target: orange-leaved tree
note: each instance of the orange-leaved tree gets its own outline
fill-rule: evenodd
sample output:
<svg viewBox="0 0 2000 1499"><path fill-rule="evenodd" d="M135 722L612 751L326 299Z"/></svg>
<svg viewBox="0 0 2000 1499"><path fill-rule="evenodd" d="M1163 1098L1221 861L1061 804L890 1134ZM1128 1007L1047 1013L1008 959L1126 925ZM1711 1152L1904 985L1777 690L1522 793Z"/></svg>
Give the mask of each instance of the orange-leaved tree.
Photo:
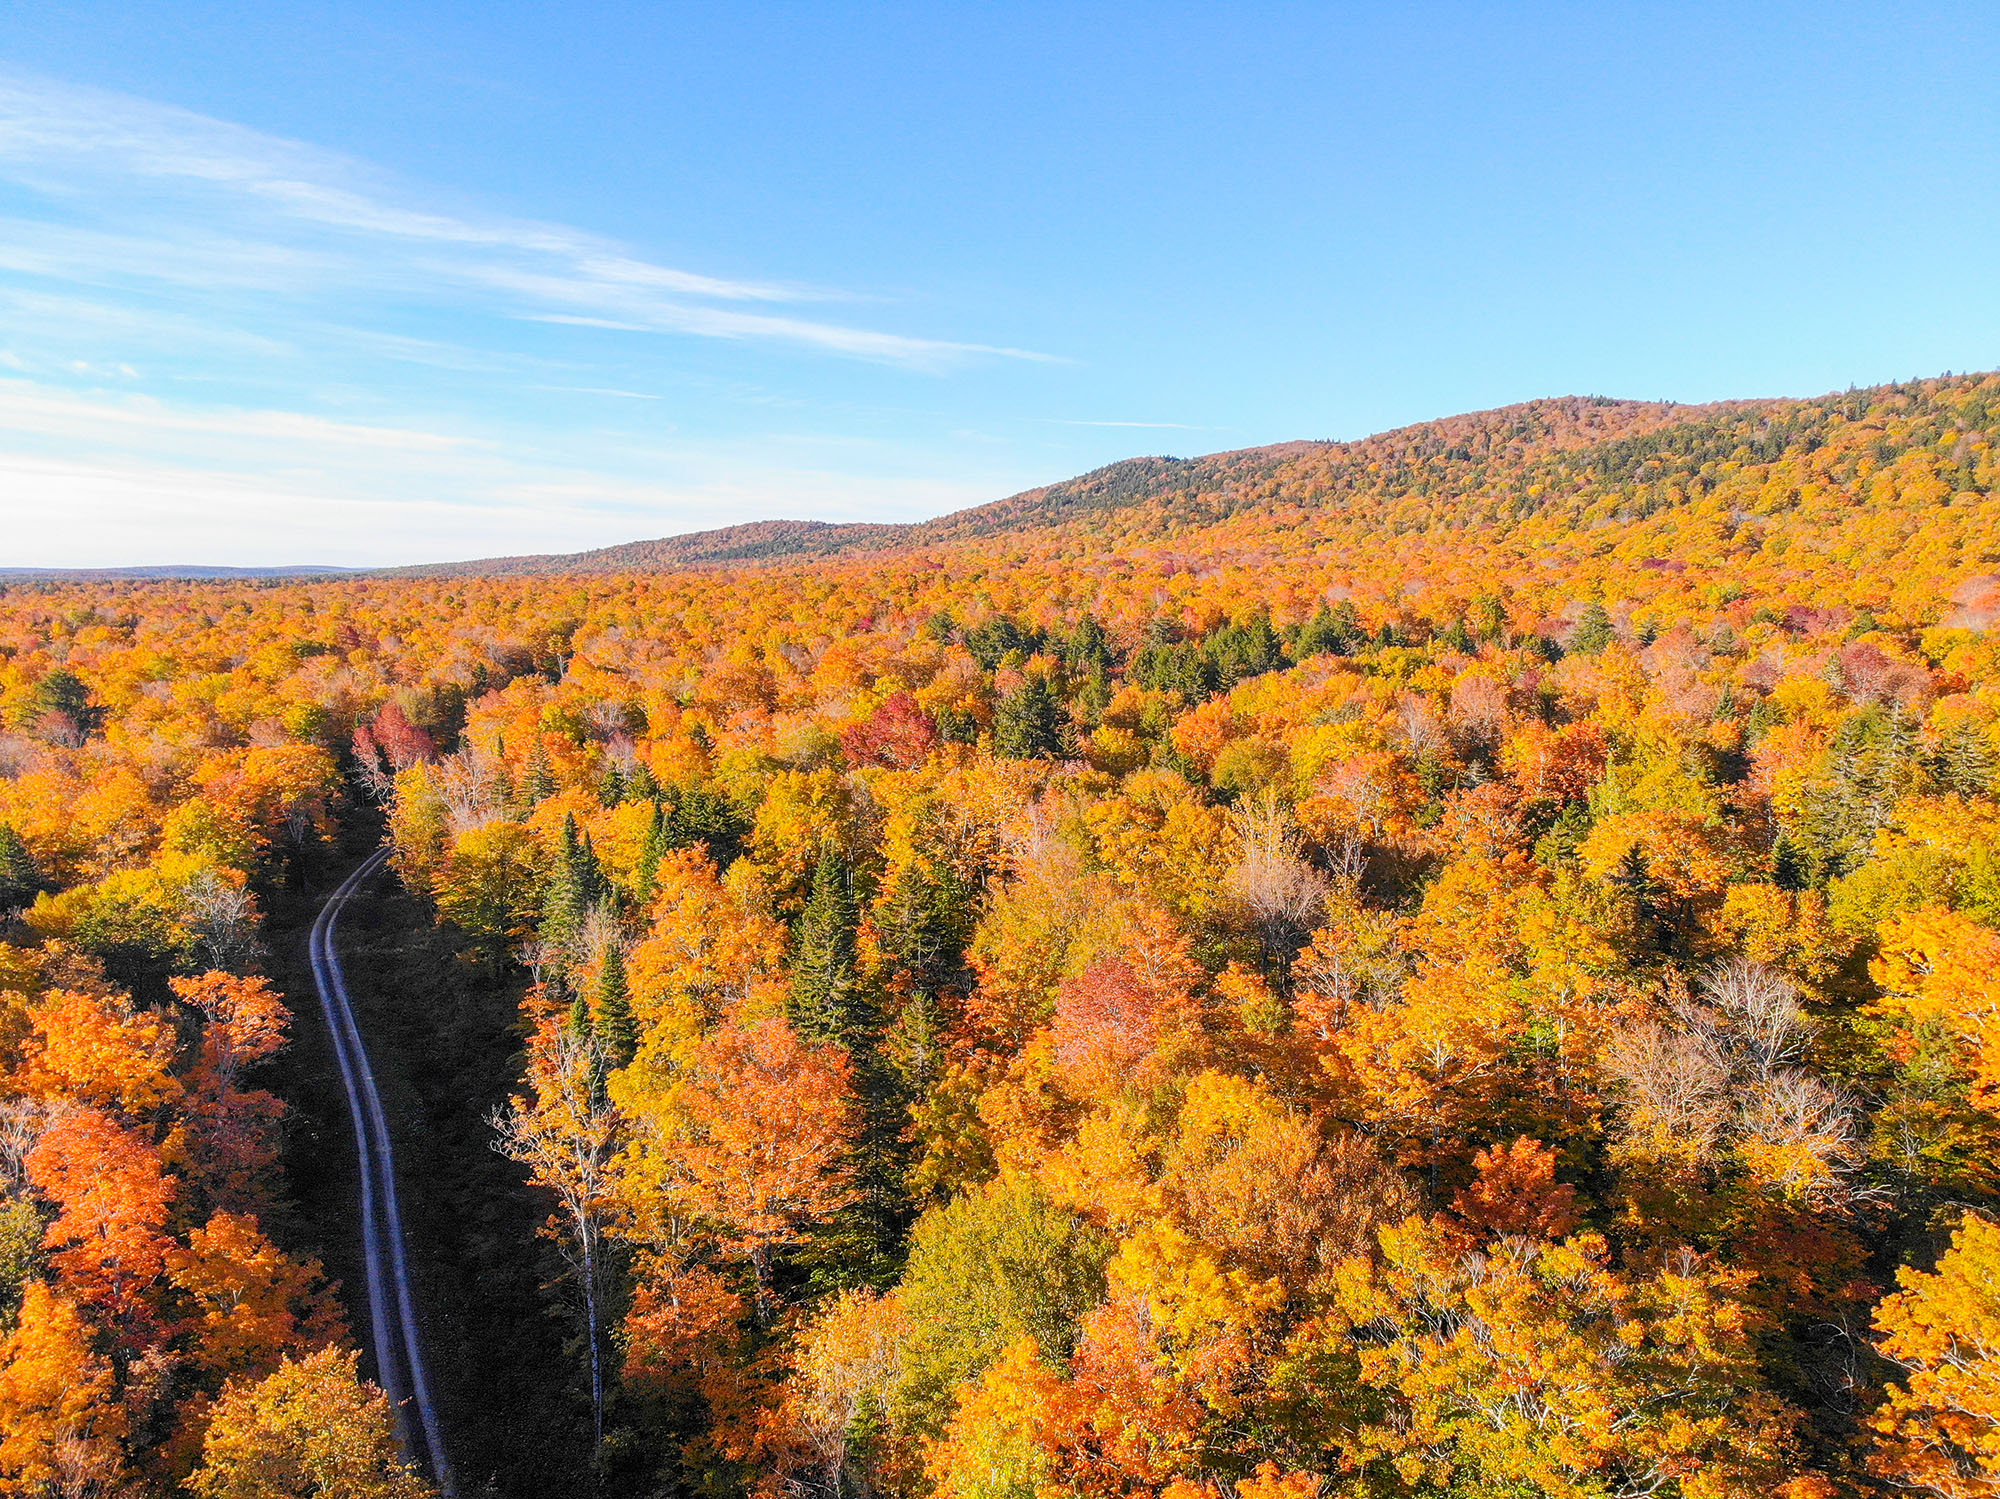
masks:
<svg viewBox="0 0 2000 1499"><path fill-rule="evenodd" d="M1951 1247L1931 1273L1905 1268L1898 1273L1901 1289L1884 1299L1875 1316L1880 1351L1908 1370L1903 1383L1892 1387L1870 1421L1877 1438L1868 1460L1871 1470L1897 1487L1955 1499L1977 1499L2000 1492L2000 1222L1969 1214L1952 1237Z"/></svg>

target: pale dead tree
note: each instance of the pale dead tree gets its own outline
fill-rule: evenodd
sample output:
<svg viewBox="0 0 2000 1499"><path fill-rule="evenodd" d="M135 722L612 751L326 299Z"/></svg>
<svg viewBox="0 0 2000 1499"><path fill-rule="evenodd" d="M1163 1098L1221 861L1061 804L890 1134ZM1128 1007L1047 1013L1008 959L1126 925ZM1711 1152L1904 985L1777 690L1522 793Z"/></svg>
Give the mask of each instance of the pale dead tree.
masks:
<svg viewBox="0 0 2000 1499"><path fill-rule="evenodd" d="M1622 1086L1626 1100L1622 1131L1627 1143L1650 1155L1698 1163L1709 1157L1720 1144L1731 1122L1730 1077L1725 1058L1700 1035L1652 1022L1630 1027L1613 1037L1606 1056L1609 1072Z"/></svg>
<svg viewBox="0 0 2000 1499"><path fill-rule="evenodd" d="M1321 1040L1330 1040L1357 1003L1379 1011L1398 1000L1409 975L1408 960L1393 943L1396 920L1390 913L1350 906L1341 919L1342 929L1334 941L1316 940L1298 959L1291 973L1298 1001L1295 1021Z"/></svg>
<svg viewBox="0 0 2000 1499"><path fill-rule="evenodd" d="M1075 916L1080 921L1087 911L1089 883L1085 861L1075 845L1061 835L1041 805L1029 806L1004 834L1004 853L1014 884L1044 896L1053 902L1049 910Z"/></svg>
<svg viewBox="0 0 2000 1499"><path fill-rule="evenodd" d="M585 913L573 948L584 967L600 967L613 947L619 948L621 957L629 954L630 940L624 924L609 906L601 904L590 907Z"/></svg>
<svg viewBox="0 0 2000 1499"><path fill-rule="evenodd" d="M499 795L499 762L477 746L468 745L430 765L429 771L452 832L460 834L492 822L504 814Z"/></svg>
<svg viewBox="0 0 2000 1499"><path fill-rule="evenodd" d="M595 1444L601 1454L605 1395L601 1327L604 1227L610 1195L610 1165L618 1144L618 1114L601 1085L608 1063L596 1041L558 1023L539 1032L529 1051L528 1077L535 1098L516 1096L507 1108L489 1116L496 1135L494 1149L527 1167L533 1182L554 1196L558 1208L550 1232L575 1276L584 1314Z"/></svg>
<svg viewBox="0 0 2000 1499"><path fill-rule="evenodd" d="M1357 886L1366 870L1367 858L1366 840L1358 829L1350 828L1335 834L1326 847L1325 867L1332 880L1350 887Z"/></svg>
<svg viewBox="0 0 2000 1499"><path fill-rule="evenodd" d="M1447 739L1445 728L1435 708L1427 698L1414 693L1403 693L1397 701L1396 725L1401 737L1413 758L1420 759L1443 748Z"/></svg>
<svg viewBox="0 0 2000 1499"><path fill-rule="evenodd" d="M1738 1126L1746 1142L1755 1149L1759 1176L1783 1188L1787 1194L1830 1205L1849 1196L1849 1180L1861 1169L1866 1155L1860 1139L1860 1108L1850 1096L1803 1069L1787 1068L1757 1082L1740 1101Z"/></svg>
<svg viewBox="0 0 2000 1499"><path fill-rule="evenodd" d="M364 792L379 806L387 807L394 801L397 789L395 776L373 745L371 739L364 739L361 732L357 730L353 756L357 769L357 777Z"/></svg>
<svg viewBox="0 0 2000 1499"><path fill-rule="evenodd" d="M32 769L45 753L43 746L28 737L12 734L0 734L0 778L14 779Z"/></svg>
<svg viewBox="0 0 2000 1499"><path fill-rule="evenodd" d="M528 970L533 984L544 987L567 968L567 963L563 945L537 938L525 944L521 951L521 960Z"/></svg>
<svg viewBox="0 0 2000 1499"><path fill-rule="evenodd" d="M1297 964L1293 975L1299 994L1315 996L1321 1003L1308 1007L1302 1007L1298 1018L1302 1030L1314 1035L1317 1040L1330 1041L1356 1003L1368 996L1367 980L1359 965L1337 951L1322 957L1311 951Z"/></svg>
<svg viewBox="0 0 2000 1499"><path fill-rule="evenodd" d="M630 776L638 768L639 762L636 742L630 733L620 728L611 733L604 742L603 751L605 759L623 775Z"/></svg>
<svg viewBox="0 0 2000 1499"><path fill-rule="evenodd" d="M50 1499L139 1499L145 1491L125 1476L116 1445L99 1436L93 1436L76 1429L77 1416L66 1419L64 1432L55 1439L49 1454L50 1472L43 1485L29 1492L48 1495Z"/></svg>
<svg viewBox="0 0 2000 1499"><path fill-rule="evenodd" d="M1736 957L1710 969L1702 980L1702 992L1712 1013L1694 1017L1694 1023L1712 1036L1714 1043L1730 1052L1736 1069L1764 1079L1800 1060L1813 1026L1800 1005L1800 989L1782 973L1763 964Z"/></svg>
<svg viewBox="0 0 2000 1499"><path fill-rule="evenodd" d="M1450 698L1450 722L1468 742L1484 746L1496 746L1505 737L1510 721L1507 689L1505 684L1481 672L1467 672L1459 677L1452 687Z"/></svg>
<svg viewBox="0 0 2000 1499"><path fill-rule="evenodd" d="M54 1102L25 1097L0 1099L0 1186L12 1190L24 1189L27 1185L25 1158L51 1126L75 1109L75 1105L59 1101Z"/></svg>
<svg viewBox="0 0 2000 1499"><path fill-rule="evenodd" d="M1267 956L1287 962L1324 919L1332 889L1330 881L1303 856L1301 835L1288 809L1267 795L1232 812L1230 822L1239 847L1238 858L1225 876L1225 888L1251 917Z"/></svg>
<svg viewBox="0 0 2000 1499"><path fill-rule="evenodd" d="M1733 958L1702 975L1700 1003L1683 995L1668 1000L1675 1024L1646 1023L1615 1036L1606 1059L1626 1098L1621 1134L1627 1145L1659 1158L1700 1164L1729 1151L1764 1185L1826 1207L1851 1201L1865 1154L1861 1142L1861 1110L1855 1099L1802 1066L1813 1023L1800 1005L1800 990L1783 974L1755 962Z"/></svg>
<svg viewBox="0 0 2000 1499"><path fill-rule="evenodd" d="M616 737L626 737L629 744L629 735L638 717L631 705L622 700L606 698L595 701L585 710L584 717L600 741L608 741Z"/></svg>
<svg viewBox="0 0 2000 1499"><path fill-rule="evenodd" d="M1395 811L1395 796L1377 767L1365 759L1357 758L1334 764L1321 774L1314 786L1316 793L1347 804L1358 828L1379 841L1385 834L1389 821Z"/></svg>
<svg viewBox="0 0 2000 1499"><path fill-rule="evenodd" d="M254 900L246 885L227 879L213 869L204 869L180 887L180 899L196 935L197 946L209 967L238 973L245 971L262 952Z"/></svg>

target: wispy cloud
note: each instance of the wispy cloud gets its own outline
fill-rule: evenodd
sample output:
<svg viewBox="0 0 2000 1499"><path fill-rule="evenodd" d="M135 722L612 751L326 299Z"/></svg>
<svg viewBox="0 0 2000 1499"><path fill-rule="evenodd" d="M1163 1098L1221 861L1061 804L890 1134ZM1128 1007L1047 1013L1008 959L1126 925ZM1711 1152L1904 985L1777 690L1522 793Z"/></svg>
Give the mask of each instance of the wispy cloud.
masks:
<svg viewBox="0 0 2000 1499"><path fill-rule="evenodd" d="M0 380L0 428L49 437L89 437L100 443L138 434L148 437L247 439L293 447L298 444L412 452L457 451L470 445L466 438L415 430L344 423L290 411L196 411L174 408L148 396L114 398L51 390L24 380Z"/></svg>
<svg viewBox="0 0 2000 1499"><path fill-rule="evenodd" d="M921 339L778 316L745 313L729 309L660 302L624 318L542 312L517 314L527 321L640 333L680 332L725 339L774 338L858 357L922 365L966 355L984 355L1050 363L1064 362L1060 357L1010 348ZM563 295L557 287L546 285L537 288L547 295Z"/></svg>
<svg viewBox="0 0 2000 1499"><path fill-rule="evenodd" d="M381 563L580 548L764 517L918 519L1026 487L988 453L946 464L921 449L924 415L899 406L902 371L936 374L1002 364L1029 375L1051 354L936 334L880 298L768 277L658 264L629 244L564 224L508 217L402 180L353 158L148 101L0 71L0 565L97 565L153 561Z"/></svg>
<svg viewBox="0 0 2000 1499"><path fill-rule="evenodd" d="M656 401L663 398L658 394L611 387L596 387L565 385L536 385L529 388L542 391L649 401Z"/></svg>
<svg viewBox="0 0 2000 1499"><path fill-rule="evenodd" d="M746 306L804 306L860 299L818 288L708 274L649 262L614 240L565 225L441 208L417 188L352 158L173 107L0 71L0 176L39 195L51 208L95 213L123 203L123 222L107 226L16 217L0 237L0 267L31 276L95 283L169 282L211 290L222 284L277 290L314 285L333 290L389 282L455 293L511 318L713 339L770 341L855 359L932 368L970 359L1049 359L1036 351L880 330L813 316L748 311Z"/></svg>
<svg viewBox="0 0 2000 1499"><path fill-rule="evenodd" d="M629 474L417 428L345 423L283 410L207 409L104 391L76 392L7 377L0 380L0 566L84 566L179 562L255 565L307 562L363 566L528 552L567 551L705 528L733 519L778 516L829 520L922 518L990 498L1010 487L994 479L860 474L840 468L838 448L757 440L663 444L625 456L639 460Z"/></svg>
<svg viewBox="0 0 2000 1499"><path fill-rule="evenodd" d="M1195 431L1213 431L1225 429L1172 422L1121 420L1093 420L1048 418L1051 423L1058 425L1099 428L1129 428Z"/></svg>

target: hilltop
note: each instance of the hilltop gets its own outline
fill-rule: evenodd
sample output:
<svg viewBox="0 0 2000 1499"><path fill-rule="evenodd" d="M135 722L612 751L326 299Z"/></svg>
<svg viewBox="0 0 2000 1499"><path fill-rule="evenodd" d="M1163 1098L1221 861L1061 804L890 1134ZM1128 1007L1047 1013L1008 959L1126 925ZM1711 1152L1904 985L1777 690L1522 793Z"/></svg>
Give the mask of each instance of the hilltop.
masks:
<svg viewBox="0 0 2000 1499"><path fill-rule="evenodd" d="M1386 471L1398 472L1443 456L1485 468L1495 463L1517 465L1744 408L1744 402L1696 406L1564 396L1436 420L1350 442L1293 441L1190 458L1141 455L1075 477L921 523L840 523L786 520L764 521L574 553L503 557L393 569L390 576L487 576L603 573L909 550L1090 524L1114 512L1142 510L1161 520L1212 520L1261 499L1313 504Z"/></svg>

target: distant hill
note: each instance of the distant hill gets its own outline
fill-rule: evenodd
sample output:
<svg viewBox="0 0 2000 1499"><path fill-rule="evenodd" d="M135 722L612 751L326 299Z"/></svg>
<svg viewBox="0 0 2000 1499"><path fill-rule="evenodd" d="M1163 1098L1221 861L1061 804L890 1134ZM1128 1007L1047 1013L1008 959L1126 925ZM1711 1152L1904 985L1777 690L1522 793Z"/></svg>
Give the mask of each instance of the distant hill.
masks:
<svg viewBox="0 0 2000 1499"><path fill-rule="evenodd" d="M354 574L358 569L318 565L255 567L234 567L196 564L160 564L125 567L81 569L0 567L0 582L10 581L73 580L77 581L283 579Z"/></svg>
<svg viewBox="0 0 2000 1499"><path fill-rule="evenodd" d="M1888 409L1934 433L1900 432L1891 447L1933 438L1944 444L1938 461L1955 473L1967 463L1965 432L2000 422L1984 376L1966 375L1796 399L1741 400L1695 405L1588 397L1551 398L1426 422L1353 441L1296 441L1187 458L1148 456L1123 460L1085 474L923 522L846 524L776 519L578 552L491 558L380 570L370 576L461 577L556 576L739 567L983 545L1087 552L1134 546L1218 548L1251 563L1275 544L1375 549L1414 533L1479 531L1487 545L1507 535L1532 548L1567 544L1586 530L1662 518L1756 469L1797 488L1779 469L1829 443L1877 433ZM0 580L295 578L348 572L324 567L244 569L164 566L100 570L0 569Z"/></svg>
<svg viewBox="0 0 2000 1499"><path fill-rule="evenodd" d="M1297 441L1189 458L1150 456L1123 460L1079 476L921 523L883 524L772 520L573 553L507 557L393 569L387 575L422 576L557 575L659 570L909 550L1066 528L1090 530L1117 514L1146 512L1140 529L1166 530L1212 523L1248 506L1273 502L1314 505L1346 491L1377 486L1382 477L1437 461L1483 471L1612 444L1660 429L1739 412L1756 402L1695 406L1565 396L1419 424L1352 442Z"/></svg>

